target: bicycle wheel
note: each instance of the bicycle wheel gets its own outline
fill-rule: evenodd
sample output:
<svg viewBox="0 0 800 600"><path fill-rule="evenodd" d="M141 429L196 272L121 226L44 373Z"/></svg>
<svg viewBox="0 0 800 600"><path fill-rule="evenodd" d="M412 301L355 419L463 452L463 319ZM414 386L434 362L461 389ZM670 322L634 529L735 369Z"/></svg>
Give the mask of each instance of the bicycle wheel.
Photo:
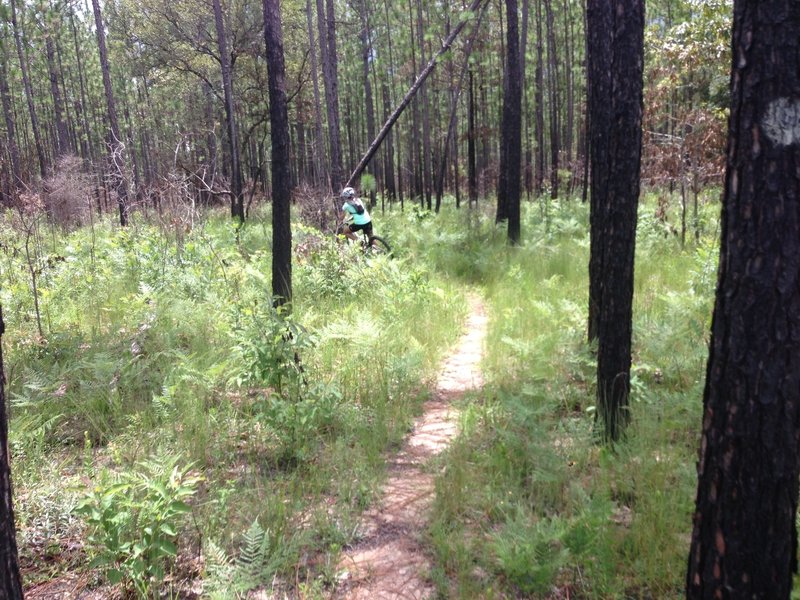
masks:
<svg viewBox="0 0 800 600"><path fill-rule="evenodd" d="M388 243L382 238L377 236L373 236L370 241L370 245L366 249L366 253L374 255L384 255L391 256L392 252L390 247Z"/></svg>

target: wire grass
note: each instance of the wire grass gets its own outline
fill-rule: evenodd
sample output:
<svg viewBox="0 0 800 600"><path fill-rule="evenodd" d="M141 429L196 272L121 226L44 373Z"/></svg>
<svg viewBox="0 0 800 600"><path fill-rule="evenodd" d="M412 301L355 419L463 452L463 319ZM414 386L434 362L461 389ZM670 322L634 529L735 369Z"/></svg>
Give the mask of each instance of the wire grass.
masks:
<svg viewBox="0 0 800 600"><path fill-rule="evenodd" d="M30 283L11 221L0 221L9 235L2 257L5 359L11 410L11 449L17 495L28 500L16 508L22 538L44 536L43 548L70 548L86 530L44 527L39 516L53 505L71 506L90 482L103 482L153 456L172 456L201 473L205 480L193 501L192 518L181 527L182 546L196 553L201 541L210 565L205 575L208 592L220 586L236 594L277 581L331 584L339 551L356 533L357 515L374 501L383 476L385 451L399 443L428 394L428 386L442 353L454 340L467 308L460 287L404 253L396 260L370 259L303 225L295 224L294 302L292 315L275 313L270 295L269 215L261 215L238 232L226 218L211 217L187 233L140 221L123 231L103 222L93 228L50 236L35 249L44 338L37 336ZM248 549L263 553L264 567L254 580L243 567ZM43 564L39 546L26 549L28 563ZM32 577L33 581L58 574L57 566ZM386 230L405 217L386 215ZM259 526L264 548L253 550L258 531ZM38 498L36 489L49 489L47 498ZM76 562L64 561L63 569L75 569ZM87 555L76 564L89 564L92 549Z"/></svg>
<svg viewBox="0 0 800 600"><path fill-rule="evenodd" d="M611 449L598 444L595 429L595 359L585 340L588 279L588 208L572 200L549 205L547 213L531 204L523 214L523 244L511 249L498 241L483 246L484 261L496 266L486 286L490 320L484 369L488 386L464 403L460 435L443 459L429 541L438 559L435 577L444 596L463 598L574 596L596 598L681 596L695 489L695 465L707 339L716 265L716 244L710 236L683 248L667 226L653 217L654 207L645 200L640 209L635 279L631 422L625 440Z"/></svg>

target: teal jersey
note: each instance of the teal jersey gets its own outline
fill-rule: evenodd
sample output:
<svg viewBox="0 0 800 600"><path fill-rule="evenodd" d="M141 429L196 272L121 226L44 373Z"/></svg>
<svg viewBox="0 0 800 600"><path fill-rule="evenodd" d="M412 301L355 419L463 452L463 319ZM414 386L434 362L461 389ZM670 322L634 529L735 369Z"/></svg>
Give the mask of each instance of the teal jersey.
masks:
<svg viewBox="0 0 800 600"><path fill-rule="evenodd" d="M371 218L367 209L360 200L355 199L350 202L345 202L342 207L342 210L352 216L352 221L354 225L364 225L370 222ZM363 213L359 215L355 206L351 202L363 207Z"/></svg>

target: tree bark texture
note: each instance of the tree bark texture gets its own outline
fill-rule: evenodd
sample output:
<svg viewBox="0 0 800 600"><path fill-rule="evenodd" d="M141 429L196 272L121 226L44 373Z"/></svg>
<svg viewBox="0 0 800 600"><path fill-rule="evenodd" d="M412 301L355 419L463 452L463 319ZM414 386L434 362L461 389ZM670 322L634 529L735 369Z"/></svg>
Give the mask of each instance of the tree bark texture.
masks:
<svg viewBox="0 0 800 600"><path fill-rule="evenodd" d="M500 214L500 206L504 207L504 215L507 221L509 243L516 244L520 241L521 147L521 136L522 132L521 121L522 83L517 0L506 0L507 21L506 36L506 81L503 105L501 137L504 150L501 154L500 175L498 186L498 218Z"/></svg>
<svg viewBox="0 0 800 600"><path fill-rule="evenodd" d="M781 0L767 4L753 0L734 0L731 100L719 270L705 390L696 505L686 584L687 598L790 598L793 572L797 572L798 445L800 441L800 105L800 10L794 0Z"/></svg>
<svg viewBox="0 0 800 600"><path fill-rule="evenodd" d="M590 292L597 295L589 302L596 305L598 350L597 383L598 414L603 421L605 440L619 440L629 415L627 411L630 378L634 260L641 152L641 143L644 5L643 0L604 0L591 3L589 17L589 63L593 80L589 98L594 127L592 137L592 187L590 261Z"/></svg>
<svg viewBox="0 0 800 600"><path fill-rule="evenodd" d="M282 32L278 0L263 0L264 30L268 71L268 79L272 152L272 227L273 231L272 274L272 290L277 304L290 303L292 298L292 278L291 251L292 241L290 223L291 177L289 162L289 125L285 78L285 64Z"/></svg>
<svg viewBox="0 0 800 600"><path fill-rule="evenodd" d="M23 599L23 592L19 567L12 496L12 486L8 446L8 421L6 409L5 382L3 367L2 338L4 331L3 311L0 305L0 598L11 600Z"/></svg>
<svg viewBox="0 0 800 600"><path fill-rule="evenodd" d="M112 174L117 177L116 188L120 221L121 226L126 226L128 221L128 203L127 174L125 170L124 147L120 133L110 74L110 70L105 39L105 32L100 8L98 0L92 0L99 54L109 122L110 126L110 134L109 145L110 149Z"/></svg>
<svg viewBox="0 0 800 600"><path fill-rule="evenodd" d="M245 217L243 204L241 164L236 117L233 94L231 58L227 48L227 39L220 0L213 0L213 6L218 47L220 56L221 72L223 85L226 120L228 132L229 153L231 176L231 216L243 222Z"/></svg>

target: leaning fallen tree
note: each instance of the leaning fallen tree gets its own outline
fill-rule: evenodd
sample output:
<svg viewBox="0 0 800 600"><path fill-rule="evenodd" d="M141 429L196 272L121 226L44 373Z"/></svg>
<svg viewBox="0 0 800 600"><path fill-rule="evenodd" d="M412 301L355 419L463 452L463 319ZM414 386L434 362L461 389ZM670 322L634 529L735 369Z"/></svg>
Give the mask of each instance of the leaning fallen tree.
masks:
<svg viewBox="0 0 800 600"><path fill-rule="evenodd" d="M441 47L418 76L413 84L400 103L394 110L350 176L344 187L353 186L377 151L384 139L406 107L408 106L415 95L435 67L440 57L449 50L456 38L471 19L465 14L457 25L443 42ZM474 15L485 0L473 0L467 10L467 14Z"/></svg>

